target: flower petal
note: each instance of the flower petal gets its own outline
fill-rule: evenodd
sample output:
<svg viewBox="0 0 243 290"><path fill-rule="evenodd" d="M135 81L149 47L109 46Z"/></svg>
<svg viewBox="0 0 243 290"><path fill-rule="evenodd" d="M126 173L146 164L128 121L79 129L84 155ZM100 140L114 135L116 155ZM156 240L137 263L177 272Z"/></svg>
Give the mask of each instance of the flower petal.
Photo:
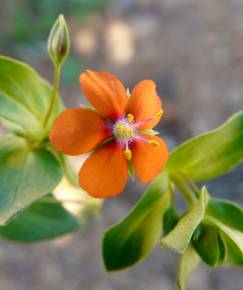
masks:
<svg viewBox="0 0 243 290"><path fill-rule="evenodd" d="M96 198L103 198L112 197L117 195L122 192L124 188L127 181L128 175L128 166L127 161L124 156L122 148L114 141L105 145L104 145L96 150L92 154L84 163L79 173L79 178L80 186L85 190L92 196Z"/></svg>
<svg viewBox="0 0 243 290"><path fill-rule="evenodd" d="M162 139L156 136L144 135L143 137L148 140L146 141L137 141L133 142L131 147L132 153L132 160L136 173L142 182L146 183L149 182L157 176L162 170L168 158L169 153L166 145ZM153 145L148 142L150 140L155 140L158 144L158 146Z"/></svg>
<svg viewBox="0 0 243 290"><path fill-rule="evenodd" d="M80 75L80 80L81 88L85 96L101 115L105 116L111 120L115 120L123 115L127 104L128 98L126 91L124 87L120 81L113 75L106 72L96 72L88 70Z"/></svg>
<svg viewBox="0 0 243 290"><path fill-rule="evenodd" d="M131 96L128 102L127 114L128 113L132 114L135 118L135 122L143 121L150 118L154 118L153 119L141 125L139 129L144 130L150 129L154 127L159 122L160 118L155 116L160 112L162 104L160 99L156 91L156 86L154 82L150 80L143 80L136 85L132 91Z"/></svg>
<svg viewBox="0 0 243 290"><path fill-rule="evenodd" d="M100 143L109 136L112 135L106 124L97 113L89 109L75 108L74 108L63 111L57 118L54 122L50 135L50 141L57 151L60 151L68 155L79 155L92 150Z"/></svg>

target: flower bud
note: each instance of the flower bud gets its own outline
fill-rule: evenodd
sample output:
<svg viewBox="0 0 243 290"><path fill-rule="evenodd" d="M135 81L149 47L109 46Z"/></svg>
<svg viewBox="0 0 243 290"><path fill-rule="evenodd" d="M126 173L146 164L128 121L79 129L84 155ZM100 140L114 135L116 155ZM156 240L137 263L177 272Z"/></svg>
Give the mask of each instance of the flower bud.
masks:
<svg viewBox="0 0 243 290"><path fill-rule="evenodd" d="M50 32L48 40L48 51L49 55L55 66L59 66L59 67L63 64L69 53L70 45L69 32L64 18L63 15L60 15L54 24Z"/></svg>

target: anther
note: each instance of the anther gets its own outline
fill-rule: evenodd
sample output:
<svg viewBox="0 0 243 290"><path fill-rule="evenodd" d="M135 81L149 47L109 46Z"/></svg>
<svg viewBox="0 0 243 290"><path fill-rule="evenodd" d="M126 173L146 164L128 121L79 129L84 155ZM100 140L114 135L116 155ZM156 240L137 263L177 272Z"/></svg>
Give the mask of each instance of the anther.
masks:
<svg viewBox="0 0 243 290"><path fill-rule="evenodd" d="M132 129L128 129L126 133L126 137L131 137L133 134L133 130Z"/></svg>
<svg viewBox="0 0 243 290"><path fill-rule="evenodd" d="M127 113L127 118L130 123L134 121L134 116L133 115L129 113L128 115Z"/></svg>
<svg viewBox="0 0 243 290"><path fill-rule="evenodd" d="M162 116L164 113L163 109L159 109L161 110L155 115L159 118L162 117Z"/></svg>
<svg viewBox="0 0 243 290"><path fill-rule="evenodd" d="M131 160L132 154L131 150L130 149L126 149L125 151L124 149L124 155L127 160Z"/></svg>
<svg viewBox="0 0 243 290"><path fill-rule="evenodd" d="M149 143L153 145L154 146L158 147L159 146L159 142L156 140L152 139L148 141L150 142Z"/></svg>

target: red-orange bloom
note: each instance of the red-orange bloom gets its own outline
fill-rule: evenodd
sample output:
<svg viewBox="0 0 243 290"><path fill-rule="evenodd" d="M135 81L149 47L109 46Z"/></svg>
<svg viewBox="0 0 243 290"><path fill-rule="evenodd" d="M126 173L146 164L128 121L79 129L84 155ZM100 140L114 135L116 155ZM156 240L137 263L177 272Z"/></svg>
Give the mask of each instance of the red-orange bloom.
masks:
<svg viewBox="0 0 243 290"><path fill-rule="evenodd" d="M92 110L88 108L75 108L69 109L61 113L55 121L50 134L50 141L57 150L69 155L79 155L93 150L93 152L84 163L79 173L79 178L80 186L92 196L98 198L103 198L116 196L123 191L128 178L128 165L133 166L137 175L142 182L146 183L150 181L160 173L168 158L168 150L166 145L162 139L156 136L149 134L151 129L158 123L163 112L161 102L156 92L156 87L154 82L150 80L145 80L138 83L132 91L130 96L122 84L115 76L105 72L96 72L89 70L80 75L81 88L85 96L96 110Z"/></svg>

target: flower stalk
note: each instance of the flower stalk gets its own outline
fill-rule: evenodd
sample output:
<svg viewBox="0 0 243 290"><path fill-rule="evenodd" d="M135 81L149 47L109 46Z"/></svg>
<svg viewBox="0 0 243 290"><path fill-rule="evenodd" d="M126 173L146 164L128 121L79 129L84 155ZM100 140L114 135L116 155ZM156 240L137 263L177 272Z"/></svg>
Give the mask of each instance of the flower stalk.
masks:
<svg viewBox="0 0 243 290"><path fill-rule="evenodd" d="M64 15L60 15L54 24L52 28L48 39L48 43L47 47L49 56L53 63L54 67L54 75L53 88L52 92L51 99L46 115L43 124L45 128L47 125L57 99L57 93L59 85L60 75L62 66L67 57L69 53L70 47L70 42L69 33L66 22L63 16Z"/></svg>

